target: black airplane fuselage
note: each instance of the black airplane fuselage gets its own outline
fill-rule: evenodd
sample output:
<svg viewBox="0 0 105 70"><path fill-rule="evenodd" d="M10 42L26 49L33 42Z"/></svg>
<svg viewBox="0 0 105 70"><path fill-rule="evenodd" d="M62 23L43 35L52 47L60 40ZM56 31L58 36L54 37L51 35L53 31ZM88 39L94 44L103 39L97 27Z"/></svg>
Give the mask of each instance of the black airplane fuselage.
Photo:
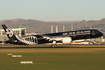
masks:
<svg viewBox="0 0 105 70"><path fill-rule="evenodd" d="M32 35L28 37L26 36L26 38L25 38L27 41L31 41L32 40L33 41L33 39L29 37L34 36L37 38L37 44L52 43L53 41L49 41L49 39L43 38L43 36L49 36L49 37L71 37L72 40L72 42L73 40L79 40L79 39L91 39L91 38L97 38L97 37L100 37L103 36L103 33L101 33L100 31L97 30L94 30L95 29L77 30L77 31L67 31L67 32L59 32L59 33L48 33L48 34L43 34L43 35ZM13 43L14 42L15 43L15 40L8 40L7 42L9 43ZM22 42L18 41L18 43L15 44L18 44L18 43L23 44ZM60 41L57 41L57 42L60 42ZM36 41L35 41L36 42ZM25 43L24 44L25 44Z"/></svg>

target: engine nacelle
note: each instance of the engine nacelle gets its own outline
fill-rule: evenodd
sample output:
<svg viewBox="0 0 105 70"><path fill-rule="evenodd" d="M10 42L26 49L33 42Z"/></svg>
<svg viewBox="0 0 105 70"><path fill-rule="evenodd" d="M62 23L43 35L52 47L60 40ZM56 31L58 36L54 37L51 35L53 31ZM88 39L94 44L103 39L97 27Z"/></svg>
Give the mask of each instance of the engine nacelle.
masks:
<svg viewBox="0 0 105 70"><path fill-rule="evenodd" d="M70 37L63 37L62 39L62 43L66 44L70 44L72 42L72 38Z"/></svg>

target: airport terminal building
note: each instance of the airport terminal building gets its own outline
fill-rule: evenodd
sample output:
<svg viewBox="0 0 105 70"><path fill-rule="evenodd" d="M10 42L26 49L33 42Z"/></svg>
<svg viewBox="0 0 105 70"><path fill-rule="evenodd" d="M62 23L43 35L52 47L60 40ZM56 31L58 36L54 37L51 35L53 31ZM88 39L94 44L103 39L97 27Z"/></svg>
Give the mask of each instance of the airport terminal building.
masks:
<svg viewBox="0 0 105 70"><path fill-rule="evenodd" d="M20 36L25 36L26 32L26 28L13 28L11 29L15 32ZM0 29L0 41L8 40L8 38L4 30L5 29Z"/></svg>

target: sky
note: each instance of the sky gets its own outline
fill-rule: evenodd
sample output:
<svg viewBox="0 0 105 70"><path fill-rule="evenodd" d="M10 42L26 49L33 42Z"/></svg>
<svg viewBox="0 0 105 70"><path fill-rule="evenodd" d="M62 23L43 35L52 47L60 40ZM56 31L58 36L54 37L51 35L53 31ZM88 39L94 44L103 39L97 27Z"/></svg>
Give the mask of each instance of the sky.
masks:
<svg viewBox="0 0 105 70"><path fill-rule="evenodd" d="M105 0L0 0L0 20L16 19L17 18L27 19L31 19L43 21L67 21L84 20L88 21L91 20L99 20L103 18L105 18Z"/></svg>

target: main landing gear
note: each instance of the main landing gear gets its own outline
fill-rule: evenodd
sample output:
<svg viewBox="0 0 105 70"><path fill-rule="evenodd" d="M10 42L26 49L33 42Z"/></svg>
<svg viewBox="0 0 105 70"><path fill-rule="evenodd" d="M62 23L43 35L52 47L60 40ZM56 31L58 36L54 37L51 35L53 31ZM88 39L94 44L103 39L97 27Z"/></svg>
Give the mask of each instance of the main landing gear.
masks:
<svg viewBox="0 0 105 70"><path fill-rule="evenodd" d="M55 45L51 45L52 48L54 48L58 45L53 44Z"/></svg>
<svg viewBox="0 0 105 70"><path fill-rule="evenodd" d="M52 43L51 47L53 48L56 47L56 43L55 39Z"/></svg>

